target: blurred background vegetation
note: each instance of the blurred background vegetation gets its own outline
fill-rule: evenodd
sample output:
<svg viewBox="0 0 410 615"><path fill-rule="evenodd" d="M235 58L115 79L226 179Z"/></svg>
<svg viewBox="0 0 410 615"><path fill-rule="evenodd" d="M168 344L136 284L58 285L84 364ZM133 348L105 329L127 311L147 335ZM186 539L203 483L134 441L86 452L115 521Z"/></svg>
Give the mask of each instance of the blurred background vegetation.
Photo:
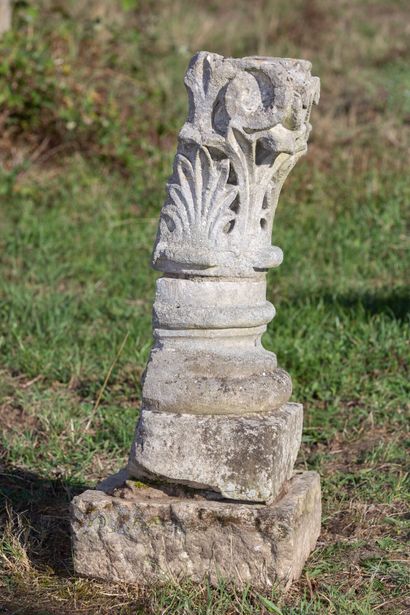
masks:
<svg viewBox="0 0 410 615"><path fill-rule="evenodd" d="M78 152L92 160L98 159L126 176L144 170L154 163L156 173L162 170L159 150L170 151L186 112L182 78L191 55L198 49L208 48L221 54L238 56L250 54L309 58L322 81L322 102L316 116L309 165L327 166L340 158L356 169L366 169L377 160L399 161L408 143L402 125L410 116L408 60L407 2L399 0L340 0L333 2L322 0L271 0L208 2L156 0L89 1L43 0L39 2L15 1L13 30L1 40L1 104L2 160L6 168L17 170L20 165L41 161L55 164L68 155ZM386 150L394 149L396 156L388 156ZM154 174L146 172L145 181Z"/></svg>
<svg viewBox="0 0 410 615"><path fill-rule="evenodd" d="M409 411L409 265L410 25L408 0L190 0L42 0L14 2L12 28L0 37L0 489L4 505L0 514L4 536L0 540L0 608L18 613L342 613L408 613L404 547L407 474L403 466ZM72 577L66 507L72 495L125 463L138 411L140 378L151 343L151 309L156 274L149 269L151 247L179 132L188 108L182 79L190 58L200 48L231 56L266 55L309 58L322 83L321 102L312 112L313 129L308 153L288 178L279 203L273 239L285 251L285 263L270 275L270 297L279 312L263 339L294 379L294 398L305 404L305 432L299 467L317 468L324 480L324 525L321 540L301 579L285 596L258 597L252 590L240 596L225 587L171 586L159 589L106 586Z"/></svg>

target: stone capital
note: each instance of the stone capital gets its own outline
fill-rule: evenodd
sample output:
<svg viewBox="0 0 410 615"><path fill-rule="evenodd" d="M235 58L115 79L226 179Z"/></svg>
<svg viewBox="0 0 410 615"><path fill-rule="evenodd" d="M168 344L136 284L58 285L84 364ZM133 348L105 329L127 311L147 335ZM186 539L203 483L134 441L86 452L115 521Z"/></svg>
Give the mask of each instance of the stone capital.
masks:
<svg viewBox="0 0 410 615"><path fill-rule="evenodd" d="M235 59L201 51L193 57L185 77L189 101L188 118L180 133L173 173L167 185L167 197L162 210L153 256L153 267L168 273L215 276L253 276L255 272L279 265L282 260L282 251L271 243L272 224L281 187L299 157L305 153L311 127L309 120L312 105L319 98L319 79L310 75L311 63L302 60L256 57Z"/></svg>

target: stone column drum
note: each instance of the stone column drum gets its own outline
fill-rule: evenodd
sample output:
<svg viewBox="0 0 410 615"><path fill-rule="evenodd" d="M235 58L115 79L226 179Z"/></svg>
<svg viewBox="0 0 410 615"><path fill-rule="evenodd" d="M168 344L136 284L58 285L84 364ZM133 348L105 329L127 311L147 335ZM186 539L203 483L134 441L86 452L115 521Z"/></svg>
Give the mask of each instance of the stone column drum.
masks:
<svg viewBox="0 0 410 615"><path fill-rule="evenodd" d="M277 365L276 355L263 349L261 337L276 310L266 299L266 272L282 262L282 251L271 243L272 225L281 187L297 160L306 152L311 108L319 97L319 79L311 76L309 61L259 57L233 59L202 51L192 58L185 77L189 100L189 115L179 135L178 148L161 215L153 256L153 266L165 274L158 279L153 314L154 343L143 379L142 407L129 460L126 486L102 486L102 491L83 494L73 502L74 563L79 573L100 577L133 580L159 580L170 576L215 579L219 573L239 585L250 582L262 587L297 577L320 532L320 486L318 476L310 471L294 476L293 468L301 442L303 413L301 404L289 402L292 388L290 376ZM91 544L105 553L97 567L84 563ZM125 505L136 520L126 531L118 526ZM111 520L98 530L106 502L113 504ZM88 502L98 500L90 513Z"/></svg>

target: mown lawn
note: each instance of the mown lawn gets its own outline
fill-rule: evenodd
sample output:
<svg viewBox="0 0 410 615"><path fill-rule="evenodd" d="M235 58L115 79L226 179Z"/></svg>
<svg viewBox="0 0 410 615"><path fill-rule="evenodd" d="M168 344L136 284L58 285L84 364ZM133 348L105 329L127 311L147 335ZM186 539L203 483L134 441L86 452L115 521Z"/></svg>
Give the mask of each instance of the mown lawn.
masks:
<svg viewBox="0 0 410 615"><path fill-rule="evenodd" d="M15 15L15 31L0 41L0 525L0 612L46 615L71 613L300 614L407 613L410 608L406 540L408 487L405 465L409 418L410 301L409 274L410 179L408 173L410 105L410 75L404 61L410 49L404 26L407 3L399 1L322 0L288 3L281 1L207 3L163 0L159 2L114 2L113 13L102 3L49 2L24 3ZM132 438L140 399L139 381L151 344L151 309L156 275L149 266L156 222L186 105L182 76L191 54L200 48L235 55L279 55L311 59L323 85L322 101L312 115L313 130L310 152L289 177L278 207L273 240L285 251L285 263L270 275L269 295L278 312L263 341L294 378L294 398L305 406L304 441L297 465L321 472L323 492L323 533L299 581L286 592L260 596L251 589L240 594L222 583L216 588L186 584L152 588L98 583L73 576L67 516L69 500L76 494L124 464Z"/></svg>

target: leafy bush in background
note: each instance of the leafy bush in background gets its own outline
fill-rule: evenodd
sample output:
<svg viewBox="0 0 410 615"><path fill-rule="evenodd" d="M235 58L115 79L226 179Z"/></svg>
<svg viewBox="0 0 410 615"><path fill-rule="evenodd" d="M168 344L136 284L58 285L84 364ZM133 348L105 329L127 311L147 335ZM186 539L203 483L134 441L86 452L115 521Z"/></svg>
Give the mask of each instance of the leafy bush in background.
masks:
<svg viewBox="0 0 410 615"><path fill-rule="evenodd" d="M44 15L37 9L25 2L15 14L15 27L0 40L0 120L3 133L2 156L12 167L14 161L6 140L17 142L37 157L37 147L44 159L76 150L86 155L95 155L113 162L124 171L129 171L138 166L139 147L132 151L130 143L134 132L131 120L137 113L142 96L137 84L130 75L119 73L120 59L111 49L116 47L120 33L114 29L99 41L99 20L90 20L77 26L72 18L57 7L49 16L49 25L43 23Z"/></svg>
<svg viewBox="0 0 410 615"><path fill-rule="evenodd" d="M402 151L410 144L401 123L409 121L408 74L404 67L410 44L400 33L402 27L401 0L394 1L395 11L388 10L384 3L330 3L326 0L298 0L291 4L283 0L260 0L254 5L241 0L210 3L161 0L115 0L111 2L60 0L25 1L15 2L14 29L0 40L0 160L9 169L23 161L57 162L72 152L103 161L124 174L142 173L148 185L152 175L144 169L148 160L161 169L168 168L177 130L184 120L187 104L182 85L182 77L190 57L198 49L209 49L225 55L271 55L309 58L322 81L322 97L311 140L312 164L329 166L335 156L363 168L387 157L390 165L398 162L399 156L388 156L387 147Z"/></svg>

